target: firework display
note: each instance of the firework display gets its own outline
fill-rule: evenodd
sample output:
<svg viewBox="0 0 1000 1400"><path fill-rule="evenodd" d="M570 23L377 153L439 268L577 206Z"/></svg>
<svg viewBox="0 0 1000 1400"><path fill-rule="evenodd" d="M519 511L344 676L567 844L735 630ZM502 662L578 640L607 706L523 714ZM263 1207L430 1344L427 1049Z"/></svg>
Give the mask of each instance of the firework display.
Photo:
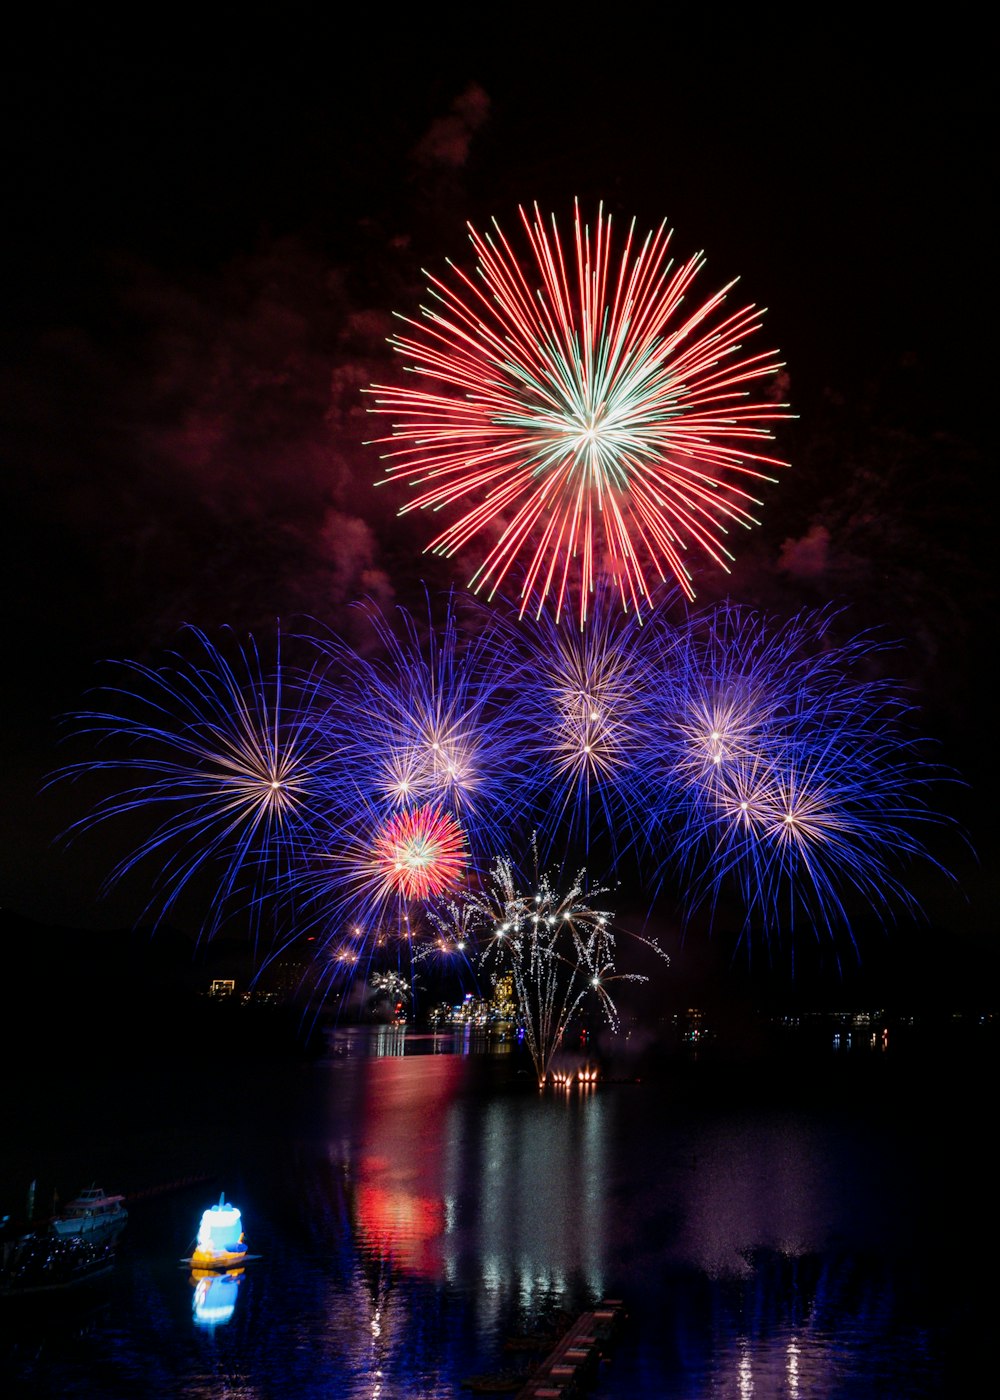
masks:
<svg viewBox="0 0 1000 1400"><path fill-rule="evenodd" d="M327 805L332 758L318 719L316 675L282 666L280 637L272 664L265 666L252 636L243 644L227 631L218 645L199 629L190 626L181 634L185 651L172 652L157 667L128 661L115 664L115 681L99 691L100 706L71 716L74 733L95 745L95 756L63 767L51 781L101 774L115 784L65 835L69 840L107 821L148 833L112 870L106 883L114 884L141 865L150 872L153 894L142 915L166 916L194 877L202 877L210 890L202 930L210 936L235 909L245 912L256 931L261 903L288 886L290 872L298 867Z"/></svg>
<svg viewBox="0 0 1000 1400"><path fill-rule="evenodd" d="M590 628L583 632L551 618L516 626L492 612L465 638L454 598L447 599L441 627L401 610L401 638L383 614L368 610L382 654L367 656L328 636L311 639L317 662L305 672L263 669L252 639L230 663L204 633L189 631L200 658L156 667L122 664L128 683L110 691L116 703L75 717L83 737L98 740L96 756L62 770L61 777L126 780L72 827L71 836L110 820L149 814L153 831L111 871L111 882L155 856L154 900L165 914L195 875L214 882L204 928L210 933L237 910L258 910L270 898L311 930L335 971L353 972L383 946L449 946L432 909L476 893L502 852L538 842L547 861L594 849L627 864L642 889L677 885L689 913L738 901L748 939L794 938L800 926L835 937L857 917L915 908L904 878L910 866L931 859L919 833L936 820L928 795L943 773L924 761L908 726L908 706L876 670L886 646L870 634L835 640L837 613L820 609L781 622L729 603L671 621L660 611L641 628L599 589Z"/></svg>
<svg viewBox="0 0 1000 1400"><path fill-rule="evenodd" d="M916 903L897 873L910 858L927 854L912 828L919 813L913 793L915 775L904 765L873 762L864 740L878 737L874 722L868 732L830 743L829 751L808 756L773 758L738 765L722 784L683 855L700 873L691 880L689 898L693 906L706 899L714 904L728 881L738 890L744 909L744 928L776 938L794 939L799 926L826 933L849 928L860 899L871 909L916 909Z"/></svg>
<svg viewBox="0 0 1000 1400"><path fill-rule="evenodd" d="M689 616L682 625L659 631L651 681L656 701L641 767L651 782L651 806L669 818L686 805L709 801L742 766L759 761L766 754L809 751L814 741L877 710L892 708L891 690L883 683L859 680L865 660L887 646L869 634L852 638L845 643L834 642L835 611L807 611L783 622L729 602Z"/></svg>
<svg viewBox="0 0 1000 1400"><path fill-rule="evenodd" d="M294 881L300 927L315 929L334 961L351 974L360 960L363 964L375 949L402 941L409 947L413 934L412 916L422 902L453 894L467 877L469 858L465 832L451 815L434 806L406 807L383 816L376 807L360 807L349 825L332 824L328 819L315 832L314 843Z"/></svg>
<svg viewBox="0 0 1000 1400"><path fill-rule="evenodd" d="M586 871L581 871L566 889L560 890L549 875L535 876L533 893L520 891L514 865L509 857L498 858L482 891L469 897L466 906L485 941L484 963L511 974L519 1016L540 1084L546 1083L553 1056L561 1043L568 1024L589 996L595 999L609 1025L617 1026L617 1012L607 985L613 976L615 940L611 928L612 913L592 907L593 900L608 892L600 886L586 891ZM626 975L628 980L645 980L635 975Z"/></svg>
<svg viewBox="0 0 1000 1400"><path fill-rule="evenodd" d="M660 868L680 874L690 908L716 903L727 888L738 889L746 926L769 938L794 934L797 923L829 933L851 926L852 909L915 908L899 873L928 854L918 834L922 826L938 820L926 801L930 787L945 775L925 759L908 723L908 707L890 684L869 674L872 661L887 645L871 634L833 640L834 611L806 612L782 623L729 603L696 616L670 637L659 675L660 717L646 736L645 773L652 832L670 834L669 851ZM662 835L651 844L668 849Z"/></svg>
<svg viewBox="0 0 1000 1400"><path fill-rule="evenodd" d="M554 217L547 226L537 207L520 213L526 251L521 257L497 225L485 234L468 227L477 265L472 276L450 264L448 280L431 279L432 303L392 343L424 383L408 389L375 384L375 412L392 417L392 436L376 439L384 451L386 480L403 481L416 492L402 510L461 511L428 548L449 557L478 540L486 552L469 585L492 596L518 563L524 566L520 613L550 605L558 616L572 599L582 622L599 575L614 575L625 607L647 605L657 584L671 576L693 597L687 551L701 552L723 567L732 556L725 542L731 527L756 524L754 487L784 463L762 450L787 406L775 403L766 388L781 367L772 352L746 353L745 344L760 328L761 312L753 306L725 309L732 282L701 302L690 302L691 288L705 261L700 253L674 266L666 224L640 239L633 222L617 252L610 217L600 208L592 231L576 212L571 247L564 247Z"/></svg>
<svg viewBox="0 0 1000 1400"><path fill-rule="evenodd" d="M535 621L525 620L521 631L526 681L513 702L538 792L544 800L532 803L541 838L551 850L567 838L589 848L591 834L603 833L614 850L629 844L644 821L635 797L642 785L643 736L649 732L656 715L656 662L660 654L661 628L640 625L636 614L622 612L609 588L596 589L592 615L585 630L547 613Z"/></svg>
<svg viewBox="0 0 1000 1400"><path fill-rule="evenodd" d="M381 889L400 893L407 900L427 900L448 893L463 876L467 863L464 833L452 817L436 808L424 806L393 814L375 834L372 845L371 862Z"/></svg>
<svg viewBox="0 0 1000 1400"><path fill-rule="evenodd" d="M324 683L327 702L324 724L349 782L345 821L358 800L384 816L421 806L431 806L449 814L463 827L481 859L487 859L504 837L526 791L527 766L509 698L518 690L519 659L509 634L479 608L472 615L480 631L462 626L455 598L447 597L440 622L428 597L426 615L399 607L390 616L370 603L362 609L377 651L363 656L336 637L319 635L315 643L329 664Z"/></svg>
<svg viewBox="0 0 1000 1400"><path fill-rule="evenodd" d="M855 918L884 920L917 907L907 882L914 865L935 863L920 835L935 821L930 790L946 774L926 761L874 634L844 638L841 616L830 607L779 620L732 602L691 612L695 560L727 565L729 531L755 524L756 493L782 464L766 447L787 410L776 398L780 364L774 352L753 349L762 312L727 304L733 284L695 296L703 255L674 263L666 223L643 238L633 225L621 236L602 206L589 227L577 208L570 240L535 207L521 210L520 241L469 227L476 268L431 279L429 303L391 343L411 372L411 386L371 385L372 412L391 421L382 438L385 480L411 489L402 511L438 511L447 522L428 547L444 556L480 551L468 593L426 600L426 611L358 604L345 636L316 627L293 638L300 661L263 663L255 640L215 642L195 627L161 665L122 662L99 703L73 717L73 731L92 751L54 776L98 786L98 797L68 836L113 823L142 831L108 878L112 884L143 864L154 872L148 908L162 919L188 891L203 904L202 932L242 918L259 934L266 908L273 946L309 929L327 989L397 950L397 974L436 961L506 958L540 1079L586 988L615 1016L605 989L615 951L607 916L592 909L585 879L537 878L539 850L552 870L595 857L628 870L636 896L651 903L670 889L685 913L738 909L746 942L849 935ZM520 892L517 854L536 850L533 893Z"/></svg>

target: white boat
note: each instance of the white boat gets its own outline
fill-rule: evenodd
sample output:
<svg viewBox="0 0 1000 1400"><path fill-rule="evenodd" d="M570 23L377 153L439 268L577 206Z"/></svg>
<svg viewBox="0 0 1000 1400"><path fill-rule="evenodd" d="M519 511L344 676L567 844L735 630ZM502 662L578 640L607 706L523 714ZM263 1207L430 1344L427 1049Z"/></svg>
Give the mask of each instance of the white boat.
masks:
<svg viewBox="0 0 1000 1400"><path fill-rule="evenodd" d="M63 1237L76 1236L88 1241L110 1241L117 1237L127 1221L128 1214L124 1206L124 1197L120 1195L109 1195L94 1185L69 1202L64 1210L50 1221L51 1232Z"/></svg>

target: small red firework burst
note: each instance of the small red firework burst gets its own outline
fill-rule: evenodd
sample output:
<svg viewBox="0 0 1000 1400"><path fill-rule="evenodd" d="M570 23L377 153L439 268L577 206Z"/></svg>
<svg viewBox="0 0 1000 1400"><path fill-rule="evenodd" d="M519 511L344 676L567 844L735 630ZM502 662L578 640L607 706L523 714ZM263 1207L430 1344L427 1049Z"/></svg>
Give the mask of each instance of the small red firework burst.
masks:
<svg viewBox="0 0 1000 1400"><path fill-rule="evenodd" d="M423 900L441 895L451 889L462 879L467 867L468 857L464 832L451 815L434 806L423 806L393 814L380 828L373 843L373 862L385 889L397 892L407 899Z"/></svg>

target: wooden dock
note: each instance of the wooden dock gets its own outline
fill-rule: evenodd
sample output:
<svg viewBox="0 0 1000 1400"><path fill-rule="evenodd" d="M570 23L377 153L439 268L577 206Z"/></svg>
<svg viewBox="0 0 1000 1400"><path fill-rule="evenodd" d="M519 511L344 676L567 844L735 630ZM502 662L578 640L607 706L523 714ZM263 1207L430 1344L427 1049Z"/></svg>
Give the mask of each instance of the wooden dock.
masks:
<svg viewBox="0 0 1000 1400"><path fill-rule="evenodd" d="M625 1313L623 1303L616 1299L604 1299L595 1309L579 1316L560 1337L544 1360L535 1368L530 1378L517 1393L515 1400L553 1400L557 1397L581 1396L594 1384L602 1357L606 1355Z"/></svg>

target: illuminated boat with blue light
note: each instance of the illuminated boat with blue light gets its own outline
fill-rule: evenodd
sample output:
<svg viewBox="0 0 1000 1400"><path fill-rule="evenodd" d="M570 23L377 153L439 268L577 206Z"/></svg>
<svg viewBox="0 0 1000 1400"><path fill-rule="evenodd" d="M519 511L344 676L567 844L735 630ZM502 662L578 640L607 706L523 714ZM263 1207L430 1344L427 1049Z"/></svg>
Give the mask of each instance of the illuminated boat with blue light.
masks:
<svg viewBox="0 0 1000 1400"><path fill-rule="evenodd" d="M240 1266L248 1260L258 1257L248 1254L242 1227L242 1219L240 1209L227 1201L223 1192L218 1203L210 1207L203 1212L193 1252L189 1259L183 1261L198 1270L227 1270Z"/></svg>

